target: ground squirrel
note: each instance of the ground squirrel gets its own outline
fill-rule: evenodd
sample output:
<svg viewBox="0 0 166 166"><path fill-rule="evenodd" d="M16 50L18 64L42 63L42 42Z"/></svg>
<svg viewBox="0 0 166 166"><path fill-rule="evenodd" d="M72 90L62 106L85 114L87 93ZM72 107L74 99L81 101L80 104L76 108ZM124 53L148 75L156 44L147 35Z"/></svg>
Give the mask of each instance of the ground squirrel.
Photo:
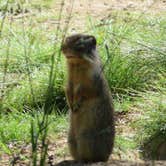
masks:
<svg viewBox="0 0 166 166"><path fill-rule="evenodd" d="M114 142L115 130L113 113L114 115L114 110L111 96L110 94L108 85L103 75L100 60L98 53L96 49L96 40L94 36L80 34L76 34L66 38L62 45L62 50L66 58L68 69L68 78L66 90L66 95L69 107L70 107L70 126L68 138L69 149L71 154L76 161L86 162L90 162L107 161L112 151Z"/></svg>

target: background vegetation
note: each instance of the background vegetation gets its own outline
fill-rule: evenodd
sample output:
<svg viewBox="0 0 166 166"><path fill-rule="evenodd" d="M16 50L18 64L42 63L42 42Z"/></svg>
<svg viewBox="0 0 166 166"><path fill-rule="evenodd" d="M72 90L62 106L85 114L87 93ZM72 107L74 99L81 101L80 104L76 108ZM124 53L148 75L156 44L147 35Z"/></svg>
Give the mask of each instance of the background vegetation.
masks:
<svg viewBox="0 0 166 166"><path fill-rule="evenodd" d="M30 3L26 1L5 0L0 2L0 15L1 19L0 26L0 86L1 90L0 103L0 156L7 154L13 158L10 160L15 162L15 154L20 155L19 146L32 143L32 150L34 164L37 157L38 148L42 147L40 159L45 160L46 151L50 149L46 146L65 138L68 125L68 120L67 107L64 92L64 85L66 77L66 70L65 61L60 51L60 45L64 37L68 34L74 33L70 27L70 13L72 16L72 7L70 5L69 16L65 16L63 12L64 2L59 7L59 12L55 13L50 13L55 2L53 0L47 1L33 1ZM151 158L158 158L155 152L158 147L166 138L166 100L166 49L165 45L166 37L166 15L162 13L154 15L149 13L121 11L112 11L111 15L100 21L88 16L86 25L86 29L80 30L83 34L87 32L93 35L97 38L98 48L104 67L104 73L111 89L115 104L117 132L114 154L115 158L120 154L121 158L126 159L130 159L130 153L145 152L149 142L154 141L153 146L147 156ZM61 157L68 154L66 147L58 147L56 150L56 155ZM21 160L29 160L25 156L21 156ZM63 19L69 21L65 23ZM132 130L131 134L127 133Z"/></svg>

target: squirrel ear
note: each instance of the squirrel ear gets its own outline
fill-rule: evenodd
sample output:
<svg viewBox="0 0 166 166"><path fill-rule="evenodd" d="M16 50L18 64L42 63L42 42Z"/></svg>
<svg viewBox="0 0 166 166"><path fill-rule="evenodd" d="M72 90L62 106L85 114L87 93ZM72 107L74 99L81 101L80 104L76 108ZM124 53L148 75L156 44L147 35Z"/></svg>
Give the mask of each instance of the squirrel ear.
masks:
<svg viewBox="0 0 166 166"><path fill-rule="evenodd" d="M95 37L94 36L90 36L89 40L90 44L92 47L96 48L96 46L97 42Z"/></svg>

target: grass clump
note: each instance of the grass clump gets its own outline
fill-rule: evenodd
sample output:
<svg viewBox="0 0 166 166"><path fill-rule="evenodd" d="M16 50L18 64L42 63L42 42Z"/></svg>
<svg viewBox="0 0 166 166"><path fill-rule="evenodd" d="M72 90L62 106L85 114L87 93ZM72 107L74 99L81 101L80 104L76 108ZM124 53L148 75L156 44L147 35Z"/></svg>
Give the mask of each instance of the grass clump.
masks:
<svg viewBox="0 0 166 166"><path fill-rule="evenodd" d="M140 104L141 116L136 122L135 120L135 127L137 127L137 133L136 138L137 142L141 148L143 157L153 159L160 159L159 152L159 146L165 143L166 133L166 115L165 117L166 109L165 100L166 94L162 94L162 95L156 92L144 94L144 101L141 102L145 104Z"/></svg>
<svg viewBox="0 0 166 166"><path fill-rule="evenodd" d="M153 30L149 30L152 26L150 21L148 17L141 17L138 22L137 20L140 16L136 14L132 14L124 12L120 14L118 19L113 16L109 20L105 20L102 24L107 26L103 26L96 28L92 26L94 32L97 36L98 42L100 46L99 50L104 64L105 75L111 88L114 93L123 94L125 93L130 95L134 91L144 91L148 89L153 85L154 81L159 79L159 75L166 71L166 65L164 49L164 41L166 37L164 33L164 16L159 18L154 17L151 21L154 21ZM109 53L108 54L106 50L106 45ZM152 36L155 35L155 38Z"/></svg>
<svg viewBox="0 0 166 166"><path fill-rule="evenodd" d="M1 112L0 117L0 154L4 152L10 154L12 151L8 145L10 143L15 142L29 143L30 141L31 135L30 131L31 125L31 121L37 122L39 118L41 121L43 114L43 112L39 112L39 111L35 113L35 116L32 116L32 114L26 113L27 114L23 113L14 111L13 112L6 114L5 114ZM58 134L66 132L67 124L67 117L64 115L63 114L59 115L55 113L56 114L49 115L49 123L48 128L49 132L48 133L49 137L55 136L54 139ZM38 130L38 127L35 129ZM54 127L55 125L56 127L56 128Z"/></svg>
<svg viewBox="0 0 166 166"><path fill-rule="evenodd" d="M115 149L116 147L125 152L126 151L130 149L132 149L136 148L136 142L135 144L131 138L129 138L122 136L117 136L115 140Z"/></svg>
<svg viewBox="0 0 166 166"><path fill-rule="evenodd" d="M48 86L49 71L49 67L45 67L41 70L37 70L32 73L32 82L30 86L29 82L29 78L24 78L26 79L20 81L16 86L11 89L9 89L4 98L2 102L3 102L3 108L6 110L14 111L15 110L23 112L28 112L32 109L40 107L41 109L43 106L46 98L46 94ZM53 85L52 93L53 93L52 97L49 102L50 102L50 105L53 105L54 109L58 109L62 111L66 106L65 102L66 103L64 95L64 90L62 85L64 84L64 74L63 72L59 70L59 71ZM26 109L28 106L29 110Z"/></svg>
<svg viewBox="0 0 166 166"><path fill-rule="evenodd" d="M30 123L29 122L32 118L33 117L29 114L25 114L17 112L18 113L14 112L14 113L5 114L5 115L1 113L0 117L0 138L1 142L6 143L10 142L11 141L19 141L28 140L28 139L30 135L29 131L30 127Z"/></svg>

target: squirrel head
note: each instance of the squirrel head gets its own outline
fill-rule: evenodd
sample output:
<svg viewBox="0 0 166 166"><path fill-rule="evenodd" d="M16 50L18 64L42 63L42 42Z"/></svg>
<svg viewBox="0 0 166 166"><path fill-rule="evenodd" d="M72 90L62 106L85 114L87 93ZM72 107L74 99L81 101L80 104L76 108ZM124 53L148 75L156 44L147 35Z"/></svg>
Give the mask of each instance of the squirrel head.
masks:
<svg viewBox="0 0 166 166"><path fill-rule="evenodd" d="M78 59L93 60L94 56L96 56L96 54L94 54L94 51L96 51L96 40L94 36L90 35L79 34L75 34L75 35L70 36L65 39L62 45L62 51L67 59Z"/></svg>

